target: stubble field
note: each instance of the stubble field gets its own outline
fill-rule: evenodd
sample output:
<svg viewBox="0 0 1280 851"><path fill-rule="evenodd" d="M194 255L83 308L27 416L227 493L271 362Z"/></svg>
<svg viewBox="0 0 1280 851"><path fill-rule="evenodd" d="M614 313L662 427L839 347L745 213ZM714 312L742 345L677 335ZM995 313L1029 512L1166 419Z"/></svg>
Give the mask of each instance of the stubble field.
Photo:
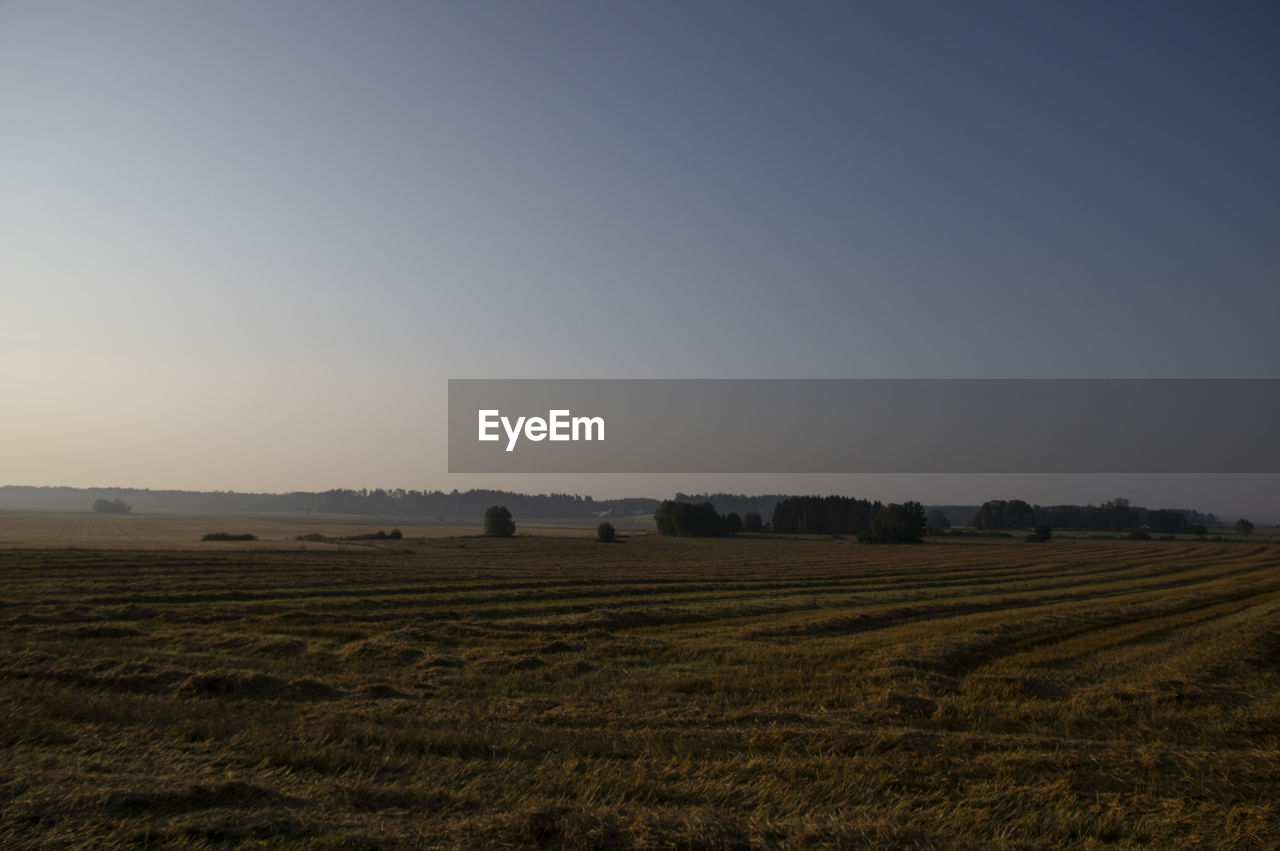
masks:
<svg viewBox="0 0 1280 851"><path fill-rule="evenodd" d="M0 845L7 847L146 845L157 847L860 847L1259 846L1280 845L1280 546L1272 544L1058 540L1042 545L1008 541L941 541L915 546L860 546L846 539L677 540L645 535L607 546L583 537L528 536L512 539L418 538L343 549L0 549L0 700L4 745L0 778Z"/></svg>

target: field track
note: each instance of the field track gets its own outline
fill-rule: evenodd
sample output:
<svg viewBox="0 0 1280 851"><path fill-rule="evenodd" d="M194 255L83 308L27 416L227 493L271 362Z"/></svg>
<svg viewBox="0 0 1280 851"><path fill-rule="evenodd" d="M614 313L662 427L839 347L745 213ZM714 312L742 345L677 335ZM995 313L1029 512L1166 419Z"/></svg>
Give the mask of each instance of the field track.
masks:
<svg viewBox="0 0 1280 851"><path fill-rule="evenodd" d="M633 537L617 544L542 535L503 540L437 536L343 548L0 549L0 680L5 752L0 772L0 846L124 845L359 847L848 847L1275 846L1280 831L1280 545L1194 542L946 540L915 546L860 546L846 539L767 537L712 541Z"/></svg>

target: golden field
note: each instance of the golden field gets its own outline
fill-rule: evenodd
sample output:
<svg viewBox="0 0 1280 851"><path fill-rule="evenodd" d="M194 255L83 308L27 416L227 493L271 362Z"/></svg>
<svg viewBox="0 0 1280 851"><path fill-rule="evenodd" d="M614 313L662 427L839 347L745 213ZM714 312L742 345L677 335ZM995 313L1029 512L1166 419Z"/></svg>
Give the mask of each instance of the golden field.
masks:
<svg viewBox="0 0 1280 851"><path fill-rule="evenodd" d="M1280 832L1280 545L1224 542L941 540L915 546L861 546L847 539L764 537L706 540L632 536L617 544L546 534L503 540L440 535L354 546L289 544L284 525L272 546L193 543L195 526L137 542L73 548L10 541L0 552L0 677L4 746L0 778L0 846L13 847L600 847L604 848L1017 847L1276 847ZM204 517L198 531L254 531Z"/></svg>

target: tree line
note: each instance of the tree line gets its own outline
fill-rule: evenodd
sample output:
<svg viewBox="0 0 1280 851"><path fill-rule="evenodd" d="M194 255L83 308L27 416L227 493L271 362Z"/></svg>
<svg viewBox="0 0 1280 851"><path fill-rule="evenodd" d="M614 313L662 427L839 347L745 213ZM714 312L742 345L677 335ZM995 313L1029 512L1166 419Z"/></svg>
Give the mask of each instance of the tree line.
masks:
<svg viewBox="0 0 1280 851"><path fill-rule="evenodd" d="M532 518L613 518L656 513L662 504L656 499L642 497L602 500L575 494L527 494L496 490L334 489L322 492L257 493L106 488L37 487L0 485L0 507L33 510L83 510L87 505L100 512L119 512L124 505L135 511L178 510L194 512L288 513L301 512L429 519L477 515L493 504L507 505L517 516ZM943 505L931 507L925 528L932 534L944 533L950 525L969 525L982 530L1028 529L1043 524L1056 529L1113 532L1145 527L1160 534L1192 533L1220 522L1216 516L1189 509L1147 509L1118 498L1101 504L1040 506L1016 500L992 500L980 506ZM822 534L866 534L883 503L849 497L724 494L678 495L671 502L708 505L729 524L731 515L740 518L741 531Z"/></svg>
<svg viewBox="0 0 1280 851"><path fill-rule="evenodd" d="M136 511L184 511L194 513L312 513L425 518L475 516L494 503L505 504L523 518L589 518L593 516L626 516L652 514L659 500L650 498L596 499L590 496L558 493L527 494L495 490L460 491L388 489L333 489L321 492L253 493L226 491L155 490L140 488L79 488L0 485L0 507L34 510L81 511L100 500L126 502Z"/></svg>
<svg viewBox="0 0 1280 851"><path fill-rule="evenodd" d="M783 498L774 505L768 531L784 534L850 534L867 543L912 542L922 540L927 530L926 510L919 502L911 501L900 504L886 504L842 496L799 496ZM724 537L745 531L756 532L765 530L760 513L752 511L744 519L735 512L720 514L710 501L692 503L679 500L667 500L661 503L654 516L656 527L661 534L689 537Z"/></svg>
<svg viewBox="0 0 1280 851"><path fill-rule="evenodd" d="M1146 527L1152 532L1167 534L1204 533L1206 525L1217 524L1217 516L1184 509L1151 509L1133 505L1126 499L1119 498L1097 505L1071 505L1041 506L1029 504L1022 500L994 500L984 503L972 517L969 525L981 530L1002 530L1025 529L1044 524L1053 528L1087 531L1118 532Z"/></svg>

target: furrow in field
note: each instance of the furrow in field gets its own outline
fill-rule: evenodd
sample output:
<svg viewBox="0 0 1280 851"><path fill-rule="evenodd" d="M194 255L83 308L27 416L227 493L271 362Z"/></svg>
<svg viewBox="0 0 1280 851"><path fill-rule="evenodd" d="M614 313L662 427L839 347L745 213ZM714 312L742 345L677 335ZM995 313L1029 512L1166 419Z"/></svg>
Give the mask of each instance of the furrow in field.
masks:
<svg viewBox="0 0 1280 851"><path fill-rule="evenodd" d="M1065 640L1159 617L1208 609L1223 603L1266 598L1280 590L1280 581L1267 584L1228 588L1209 593L1197 593L1124 602L1116 601L1105 607L1096 607L1096 601L1085 600L1038 615L1028 612L1013 620L996 615L962 617L926 624L936 635L912 641L911 634L920 627L905 627L896 631L895 640L881 651L877 660L880 667L907 667L960 677L998 659Z"/></svg>
<svg viewBox="0 0 1280 851"><path fill-rule="evenodd" d="M1190 577L1165 578L1156 582L1134 580L1102 586L1078 586L1066 581L1042 588L1038 594L1019 594L982 598L960 592L912 605L857 606L852 612L832 618L826 610L808 616L787 618L785 624L778 626L757 626L745 632L743 637L765 639L817 635L837 635L870 631L905 623L983 613L1043 608L1081 601L1140 599L1171 589L1207 588L1251 580L1272 573L1269 565L1227 574L1218 571L1201 579L1197 586ZM1074 588L1070 593L1060 593L1063 587Z"/></svg>
<svg viewBox="0 0 1280 851"><path fill-rule="evenodd" d="M1145 679L1167 679L1191 657L1199 661L1180 672L1194 677L1209 670L1208 659L1234 660L1261 636L1274 629L1280 607L1280 593L1273 591L1208 606L1176 611L1126 623L1114 624L1048 641L1029 650L1004 655L974 671L993 672L1030 671L1068 680L1099 678L1104 672L1108 678L1135 676Z"/></svg>

